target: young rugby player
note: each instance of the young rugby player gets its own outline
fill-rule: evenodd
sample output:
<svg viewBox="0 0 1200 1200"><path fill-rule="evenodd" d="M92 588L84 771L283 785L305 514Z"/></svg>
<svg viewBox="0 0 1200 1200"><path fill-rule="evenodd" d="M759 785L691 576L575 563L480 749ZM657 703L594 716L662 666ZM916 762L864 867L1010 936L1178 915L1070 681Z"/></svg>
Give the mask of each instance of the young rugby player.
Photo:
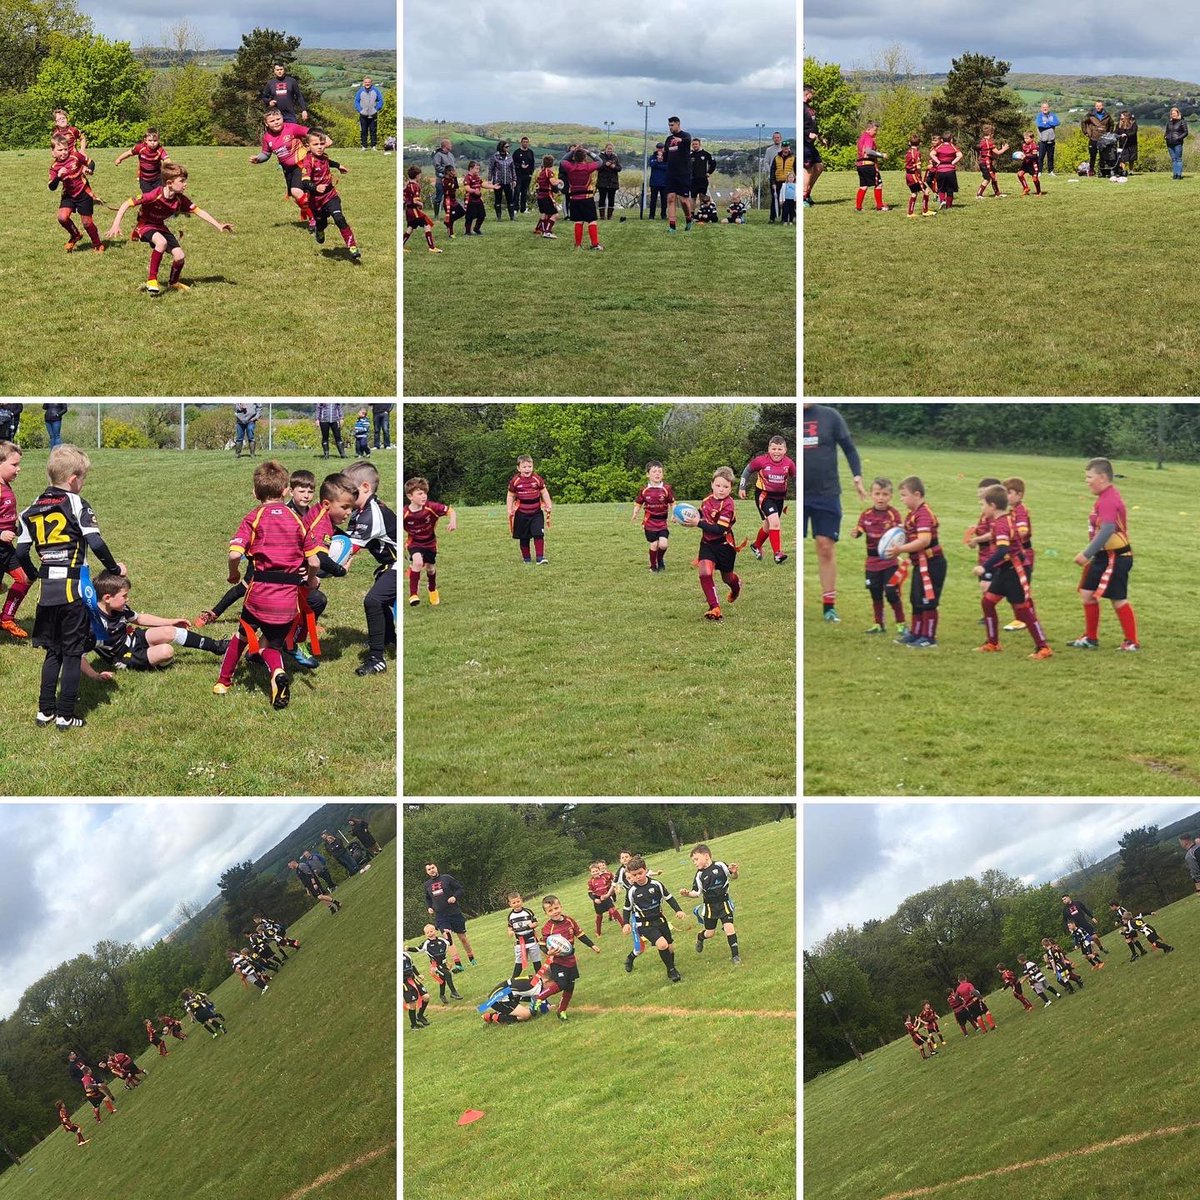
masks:
<svg viewBox="0 0 1200 1200"><path fill-rule="evenodd" d="M402 992L404 1007L408 1013L410 1026L413 1030L431 1025L425 1014L429 1001L429 995L424 987L419 974L406 949L402 953Z"/></svg>
<svg viewBox="0 0 1200 1200"><path fill-rule="evenodd" d="M919 1015L920 1019L933 1036L937 1037L942 1045L946 1045L946 1039L940 1032L938 1015L929 1001L925 1001Z"/></svg>
<svg viewBox="0 0 1200 1200"><path fill-rule="evenodd" d="M301 188L307 193L313 218L310 227L317 244L324 244L327 224L332 221L338 230L352 259L361 262L361 252L352 229L346 219L341 206L341 198L332 177L332 168L344 175L350 170L326 156L327 139L325 134L314 130L306 134L307 154L301 166Z"/></svg>
<svg viewBox="0 0 1200 1200"><path fill-rule="evenodd" d="M612 873L607 870L607 864L600 859L589 865L589 880L587 886L588 893L593 905L595 917L596 939L601 938L604 919L606 912L610 921L615 920L620 922L621 918L615 903L616 881Z"/></svg>
<svg viewBox="0 0 1200 1200"><path fill-rule="evenodd" d="M482 190L492 189L496 186L482 179L477 162L473 160L468 163L467 171L463 179L464 196L466 201L465 210L465 236L482 234L482 224L486 217L486 209L482 199ZM471 229L474 221L474 230Z"/></svg>
<svg viewBox="0 0 1200 1200"><path fill-rule="evenodd" d="M543 979L550 966L549 961L529 976L519 975L502 981L494 986L489 993L488 1005L481 1017L487 1023L505 1025L523 1022L548 1012L549 1002L543 991ZM564 1012L560 1019L567 1020Z"/></svg>
<svg viewBox="0 0 1200 1200"><path fill-rule="evenodd" d="M977 201L983 199L989 181L997 198L1005 195L1000 192L995 166L996 157L1006 152L1009 147L1007 142L997 148L993 139L994 125L984 124L982 128L982 137L977 148L979 166L983 180L979 187L976 197Z"/></svg>
<svg viewBox="0 0 1200 1200"><path fill-rule="evenodd" d="M1146 921L1142 914L1132 919L1134 928L1145 935L1152 948L1160 950L1167 954L1176 949L1162 940L1155 929Z"/></svg>
<svg viewBox="0 0 1200 1200"><path fill-rule="evenodd" d="M922 216L930 216L929 202L930 190L922 171L921 163L920 134L911 134L909 141L909 147L904 157L905 181L910 191L907 216L912 219L916 216L915 207L918 194L922 196L923 201Z"/></svg>
<svg viewBox="0 0 1200 1200"><path fill-rule="evenodd" d="M156 1046L160 1057L164 1057L168 1055L168 1051L164 1040L157 1028L154 1022L150 1019L144 1019L143 1023L149 1044Z"/></svg>
<svg viewBox="0 0 1200 1200"><path fill-rule="evenodd" d="M423 211L421 195L421 170L419 166L413 165L407 170L408 180L404 188L404 198L406 225L403 241L403 249L407 253L407 242L414 229L421 228L424 234L428 250L433 253L443 252L435 246L433 238L433 223L430 217ZM467 216L467 232L470 233L470 225L472 214L469 200ZM471 191L468 172L468 197ZM483 218L479 216L480 224Z"/></svg>
<svg viewBox="0 0 1200 1200"><path fill-rule="evenodd" d="M517 472L509 480L506 497L506 509L511 537L519 542L522 558L525 565L531 565L530 542L533 542L537 565L548 565L544 548L546 523L552 515L553 505L545 479L534 472L532 457L521 454L517 460Z"/></svg>
<svg viewBox="0 0 1200 1200"><path fill-rule="evenodd" d="M1003 991L1011 989L1015 998L1021 1003L1024 1011L1031 1011L1034 1007L1024 996L1021 982L1015 973L1005 967L1003 963L997 963L997 970L1001 974Z"/></svg>
<svg viewBox="0 0 1200 1200"><path fill-rule="evenodd" d="M907 512L904 520L905 542L891 549L887 557L893 560L903 553L909 554L911 567L910 604L912 612L910 631L896 638L897 643L918 649L934 648L937 644L938 607L947 572L947 563L938 539L938 520L926 504L924 485L919 477L909 475L899 483L899 496Z"/></svg>
<svg viewBox="0 0 1200 1200"><path fill-rule="evenodd" d="M100 1112L101 1103L108 1109L110 1113L115 1114L117 1110L112 1100L106 1095L102 1085L98 1084L91 1074L83 1076L82 1085L85 1096L93 1108L96 1123L101 1123Z"/></svg>
<svg viewBox="0 0 1200 1200"><path fill-rule="evenodd" d="M631 522L636 522L640 512L644 512L643 525L644 534L649 546L650 572L665 572L665 553L669 543L669 527L668 520L675 497L671 485L663 483L663 466L659 461L653 460L647 463L647 481L635 498Z"/></svg>
<svg viewBox="0 0 1200 1200"><path fill-rule="evenodd" d="M1024 157L1020 162L1017 173L1017 177L1022 189L1022 194L1027 197L1031 192L1025 178L1027 174L1031 177L1037 195L1043 195L1040 182L1039 145L1036 135L1033 131L1027 131L1024 135L1021 151Z"/></svg>
<svg viewBox="0 0 1200 1200"><path fill-rule="evenodd" d="M157 129L149 128L142 139L130 149L122 152L115 160L116 167L128 158L138 157L138 181L141 192L145 194L162 185L162 167L171 161L166 148L161 144Z"/></svg>
<svg viewBox="0 0 1200 1200"><path fill-rule="evenodd" d="M751 547L754 556L761 560L761 548L765 540L770 540L776 565L784 563L789 556L781 550L781 518L786 509L788 480L797 478L796 464L787 455L787 441L777 434L769 440L767 453L753 457L741 474L738 494L740 499L746 499L746 488L751 474L755 473L754 500L763 522Z"/></svg>
<svg viewBox="0 0 1200 1200"><path fill-rule="evenodd" d="M964 534L963 544L970 548L975 548L977 552L977 566L986 563L992 552L991 520L982 511L985 494L989 488L1000 483L999 479L992 477L985 477L977 484L977 497L982 510L977 522L967 528ZM979 583L981 595L986 593L990 578L981 577ZM981 617L979 624L984 623Z"/></svg>
<svg viewBox="0 0 1200 1200"><path fill-rule="evenodd" d="M448 517L447 530L453 533L457 526L457 515L452 507L428 499L429 486L427 478L417 476L406 481L404 489L406 500L403 516L403 527L407 536L406 549L410 562L408 573L408 602L411 607L419 604L418 588L421 571L425 571L429 605L437 606L440 602L436 579L436 563L437 551L436 524L441 517Z"/></svg>
<svg viewBox="0 0 1200 1200"><path fill-rule="evenodd" d="M428 924L423 927L424 939L418 946L406 948L409 953L424 953L428 955L431 971L439 986L439 1000L441 1005L447 1005L446 992L448 986L452 998L463 999L456 989L451 970L447 967L446 958L449 948L448 942L439 936L437 930L433 925Z"/></svg>
<svg viewBox="0 0 1200 1200"><path fill-rule="evenodd" d="M18 513L15 494L11 485L19 474L22 456L19 447L9 441L0 441L0 589L5 574L9 575L12 581L0 612L0 630L15 638L24 639L30 635L16 621L17 610L33 584L17 561Z"/></svg>
<svg viewBox="0 0 1200 1200"><path fill-rule="evenodd" d="M1032 543L1032 527L1029 511L1024 502L1025 482L1018 477L1012 477L1003 481L1009 503L1009 513L1023 548L1026 577L1031 583L1035 559L1035 553ZM1006 632L1017 631L1025 627L1022 621L1014 620L1003 627Z"/></svg>
<svg viewBox="0 0 1200 1200"><path fill-rule="evenodd" d="M1067 922L1067 929L1076 947L1083 953L1093 970L1102 969L1105 965L1097 951L1095 935L1078 927L1074 922Z"/></svg>
<svg viewBox="0 0 1200 1200"><path fill-rule="evenodd" d="M372 463L360 461L350 465L342 474L355 491L354 509L346 530L356 551L366 549L376 561L374 581L363 600L367 629L368 645L365 659L355 672L359 677L386 672L385 649L396 646L395 610L397 603L398 562L396 513L378 499L379 473Z"/></svg>
<svg viewBox="0 0 1200 1200"><path fill-rule="evenodd" d="M221 1033L227 1033L223 1015L216 1011L209 997L204 992L195 992L186 987L180 995L185 1008L193 1022L201 1024L215 1040Z"/></svg>
<svg viewBox="0 0 1200 1200"><path fill-rule="evenodd" d="M85 154L73 147L67 135L56 133L51 138L52 161L49 168L48 188L52 191L62 188L62 194L57 213L57 221L67 233L69 239L65 246L67 253L72 252L82 236L72 219L72 213L78 213L95 253L102 253L105 249L93 219L95 196L90 187L91 165Z"/></svg>
<svg viewBox="0 0 1200 1200"><path fill-rule="evenodd" d="M738 879L738 864L713 860L710 849L706 844L699 844L689 853L696 870L692 889L681 888L681 895L704 899L703 918L704 930L696 936L696 952L702 953L705 940L714 937L718 921L722 924L730 949L733 965L740 965L739 945L733 919L733 907L728 892L730 881Z"/></svg>
<svg viewBox="0 0 1200 1200"><path fill-rule="evenodd" d="M947 996L947 1002L963 1036L969 1036L967 1029L968 1024L978 1032L984 1032L969 1011L967 1005L957 992L952 990Z"/></svg>
<svg viewBox="0 0 1200 1200"><path fill-rule="evenodd" d="M934 1046L932 1037L919 1018L914 1020L911 1014L906 1014L904 1026L918 1050L922 1061L937 1054L937 1050Z"/></svg>
<svg viewBox="0 0 1200 1200"><path fill-rule="evenodd" d="M866 536L866 583L873 605L874 625L864 632L870 635L887 633L884 623L884 600L890 605L897 627L897 636L903 636L907 631L905 612L900 590L907 573L907 564L891 561L878 555L879 538L889 529L902 526L903 518L898 510L891 505L892 482L884 477L876 477L871 484L872 507L862 511L851 537Z"/></svg>
<svg viewBox="0 0 1200 1200"><path fill-rule="evenodd" d="M663 912L663 905L668 904L677 916L688 922L678 902L659 880L650 880L644 858L633 855L625 866L629 886L627 890L624 911L623 934L631 934L633 920L636 919L638 936L644 948L651 944L658 950L669 979L674 983L683 981L675 965L671 928ZM633 972L636 955L632 950L625 960L625 971Z"/></svg>
<svg viewBox="0 0 1200 1200"><path fill-rule="evenodd" d="M466 211L457 198L459 187L459 183L456 171L452 166L447 166L442 178L444 222L449 239L453 240L454 236L453 228L455 220L464 216Z"/></svg>
<svg viewBox="0 0 1200 1200"><path fill-rule="evenodd" d="M557 1020L568 1021L567 1011L579 973L573 943L580 941L596 953L600 953L600 947L594 944L574 919L564 914L559 898L549 894L543 898L542 906L547 918L541 930L541 940L544 945L552 935L557 935L571 944L571 951L566 954L557 954L549 947L550 954L546 971L549 981L542 989L541 996L547 999L552 995L562 993L557 1009Z"/></svg>
<svg viewBox="0 0 1200 1200"><path fill-rule="evenodd" d="M307 194L302 186L300 160L307 148L305 139L309 132L309 127L286 121L280 109L270 108L263 114L262 121L265 128L262 136L260 153L248 159L254 165L265 163L275 156L284 175L286 193L299 206L301 219L307 223L310 232L315 231L315 221Z"/></svg>
<svg viewBox="0 0 1200 1200"><path fill-rule="evenodd" d="M56 1100L55 1105L60 1123L68 1133L75 1133L77 1140L77 1145L81 1146L88 1144L88 1140L83 1137L82 1128L73 1122L64 1101ZM98 1108L96 1114L98 1120Z"/></svg>
<svg viewBox="0 0 1200 1200"><path fill-rule="evenodd" d="M714 472L711 483L712 492L701 504L697 515L685 523L692 527L698 527L702 534L697 563L700 587L709 607L705 619L720 622L723 616L713 579L714 570L719 570L723 581L730 589L726 601L732 605L741 593L741 580L735 569L737 552L746 544L737 545L731 530L736 521L735 505L730 495L735 477L731 468L722 466Z"/></svg>
<svg viewBox="0 0 1200 1200"><path fill-rule="evenodd" d="M936 167L939 202L948 209L953 206L954 195L958 192L957 166L964 154L954 143L952 133L948 132L939 139L934 137L931 158Z"/></svg>
<svg viewBox="0 0 1200 1200"><path fill-rule="evenodd" d="M66 110L59 108L52 111L52 116L54 123L51 133L52 137L57 134L66 137L71 148L78 149L81 153L86 154L87 148L87 138L85 133L70 123L69 115Z"/></svg>
<svg viewBox="0 0 1200 1200"><path fill-rule="evenodd" d="M538 211L540 215L534 233L545 238L557 238L552 229L559 218L559 213L555 198L555 192L561 189L556 184L553 155L545 154L542 160L542 169L538 172L535 182Z"/></svg>
<svg viewBox="0 0 1200 1200"><path fill-rule="evenodd" d="M1046 994L1047 990L1052 991L1057 998L1061 998L1061 995L1047 980L1034 961L1026 960L1022 967L1022 977L1029 981L1035 993L1043 1002L1043 1007L1053 1003Z"/></svg>
<svg viewBox="0 0 1200 1200"><path fill-rule="evenodd" d="M524 905L522 896L516 891L509 895L510 911L505 915L508 931L514 942L514 973L527 974L530 969L530 962L542 966L542 951L537 934L537 918L531 909Z"/></svg>

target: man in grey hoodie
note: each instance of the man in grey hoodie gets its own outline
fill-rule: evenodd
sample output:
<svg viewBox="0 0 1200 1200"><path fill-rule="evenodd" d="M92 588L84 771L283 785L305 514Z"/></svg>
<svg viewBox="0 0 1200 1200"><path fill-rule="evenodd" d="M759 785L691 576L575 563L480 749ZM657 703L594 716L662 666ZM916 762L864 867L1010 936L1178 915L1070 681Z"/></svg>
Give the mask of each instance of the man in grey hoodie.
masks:
<svg viewBox="0 0 1200 1200"><path fill-rule="evenodd" d="M235 445L236 456L241 458L243 442L248 441L250 456L255 456L255 435L256 423L261 415L261 403L240 403L234 405L236 426Z"/></svg>

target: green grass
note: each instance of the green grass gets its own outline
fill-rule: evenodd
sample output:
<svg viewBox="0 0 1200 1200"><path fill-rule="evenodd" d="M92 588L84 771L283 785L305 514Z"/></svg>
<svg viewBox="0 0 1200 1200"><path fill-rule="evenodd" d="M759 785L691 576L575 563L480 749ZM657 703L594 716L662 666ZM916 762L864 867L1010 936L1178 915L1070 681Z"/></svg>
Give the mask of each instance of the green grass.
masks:
<svg viewBox="0 0 1200 1200"><path fill-rule="evenodd" d="M884 202L898 207L885 214L855 210L856 173L828 172L815 187L816 206L805 213L804 306L804 376L807 395L1192 395L1200 360L1200 340L1188 316L1200 301L1200 281L1179 267L1178 230L1192 217L1199 180L1192 163L1181 183L1161 174L1134 176L1123 186L1099 178L1071 183L1072 164L1062 162L1059 177L1044 179L1045 197L1022 197L1014 173L1000 174L1006 199L975 202L979 171L959 170L960 195L953 210L928 219L906 218L908 191L901 171L884 171ZM1110 313L1119 313L1119 335L1101 332Z"/></svg>
<svg viewBox="0 0 1200 1200"><path fill-rule="evenodd" d="M465 1000L440 1008L436 984L429 979L431 1028L404 1032L405 1191L432 1196L450 1163L471 1164L455 1176L455 1200L488 1200L513 1182L515 1162L527 1195L600 1195L600 1181L620 1181L619 1191L666 1200L763 1200L795 1196L795 1021L787 1016L754 1016L755 1009L784 1014L795 1009L794 822L753 828L712 842L713 855L740 866L741 878L732 885L742 966L733 968L721 931L698 957L694 951L693 899L680 899L689 923L672 922L681 984L671 985L655 950L648 950L630 976L622 967L629 946L614 922L605 925L598 955L578 944L580 973L566 1025L551 1013L519 1026L485 1026L474 1008L512 968L513 954L503 910L469 922L467 931L480 965L454 977ZM553 889L590 937L594 932L594 917L583 875ZM695 871L684 855L668 852L647 858L671 891L690 884ZM485 1117L461 1129L455 1122L468 1107L484 1111ZM692 1015L667 1015L661 1008L687 1008ZM540 899L525 898L540 917ZM414 958L424 975L428 959Z"/></svg>
<svg viewBox="0 0 1200 1200"><path fill-rule="evenodd" d="M1108 954L1104 970L1092 971L1078 954L1072 956L1085 980L1085 990L1042 1008L1028 986L1024 990L1036 1009L1026 1014L1011 994L998 991L986 996L998 1029L963 1040L951 1015L940 1022L948 1044L935 1059L922 1062L907 1036L809 1082L804 1093L805 1196L811 1200L873 1200L927 1186L933 1200L1026 1200L1030 1197L1070 1196L1075 1200L1114 1200L1150 1195L1159 1200L1188 1200L1195 1195L1194 1156L1200 1141L1193 1103L1194 1075L1179 1045L1179 1014L1190 1011L1194 996L1194 949L1200 930L1200 909L1188 898L1159 912L1153 923L1165 941L1182 949L1168 958L1157 952L1133 965L1120 935L1100 929ZM1063 1159L967 1183L956 1180L1060 1154ZM1156 1134L1124 1146L1117 1139L1183 1126L1186 1132ZM947 1010L943 997L931 995L940 1012ZM985 992L994 979L973 980Z"/></svg>
<svg viewBox="0 0 1200 1200"><path fill-rule="evenodd" d="M387 849L369 873L348 880L337 889L345 908L332 918L320 904L288 929L301 942L264 995L231 977L210 993L230 1032L215 1040L184 1018L187 1042L170 1040L166 1059L150 1048L138 1058L150 1074L130 1093L112 1081L117 1114L102 1109L99 1127L87 1102L73 1114L91 1144L82 1148L57 1125L34 1150L0 1176L0 1199L57 1200L79 1193L81 1179L104 1179L103 1193L147 1200L219 1200L252 1196L283 1200L320 1177L369 1154L377 1156L309 1194L321 1200L395 1196L395 856ZM74 1108L80 1092L64 1071L62 1097Z"/></svg>
<svg viewBox="0 0 1200 1200"><path fill-rule="evenodd" d="M1140 654L1117 654L1122 634L1110 603L1102 601L1100 651L1076 651L1066 645L1084 632L1075 555L1087 544L1087 517L1094 499L1083 484L1083 459L863 447L864 477L921 475L949 562L935 652L910 651L885 638L863 636L873 617L864 583L865 542L849 538L860 508L852 489L842 494L845 514L838 551L839 626L821 622L815 553L811 539L805 543L805 791L813 795L1194 795L1200 782L1200 754L1180 714L1192 707L1192 600L1188 573L1178 566L1196 523L1200 469L1181 465L1157 472L1151 464L1116 461L1136 560L1129 587L1143 649ZM976 482L988 475L1025 478L1037 558L1032 592L1055 658L1031 663L1032 640L1026 632L1002 634L1003 655L981 655L972 652L984 640L973 552L962 545L963 530L977 519ZM1004 624L1012 618L1006 602L1000 610Z"/></svg>
<svg viewBox="0 0 1200 1200"><path fill-rule="evenodd" d="M330 224L323 248L305 231L294 203L284 201L282 173L276 164L250 165L251 147L168 147L172 158L190 169L187 193L199 207L236 228L231 237L194 218L171 222L187 256L183 277L195 290L152 298L143 291L150 247L129 240L137 214L125 214L122 239L110 241L103 258L83 249L64 254L65 235L55 219L58 194L46 190L49 150L0 152L0 168L10 185L0 197L0 225L17 232L0 264L0 286L9 306L5 340L21 352L0 358L0 395L393 395L395 391L395 159L336 146L331 155L351 170L337 185L364 258L359 266L348 257L338 231ZM137 190L135 161L113 166L117 149L97 149L93 190L115 208ZM98 206L95 219L102 237L116 214Z"/></svg>
<svg viewBox="0 0 1200 1200"><path fill-rule="evenodd" d="M366 639L362 598L371 583L370 564L359 561L345 578L321 582L330 599L323 618L322 665L316 673L294 673L290 708L277 712L270 707L264 670L240 663L231 692L220 698L211 693L220 668L217 655L176 646L176 662L167 672L121 672L112 684L83 680L77 712L88 720L87 728L66 734L34 726L43 652L0 634L0 704L10 761L21 766L6 773L5 792L23 795L287 795L331 790L344 795L395 795L395 682L391 674L361 679L353 675ZM227 543L254 502L251 481L255 461L220 452L89 450L93 467L82 492L96 511L104 539L131 576L130 607L162 617L194 617L225 594ZM14 487L21 508L32 502L45 483L46 450L28 452ZM307 467L320 479L328 466L310 451L279 455L289 469ZM395 494L395 460L380 455L381 495ZM209 632L218 639L231 636L241 606L234 604ZM22 627L32 631L37 597L36 585L17 614Z"/></svg>
<svg viewBox="0 0 1200 1200"><path fill-rule="evenodd" d="M708 622L695 568L698 534L674 527L663 575L649 573L643 530L630 522L631 506L620 504L557 505L546 541L547 567L524 566L501 506L461 509L456 533L439 530L439 608L427 606L422 576L420 608L404 607L404 788L408 795L791 795L795 789L794 574L791 563L756 562L747 549L737 557L744 590L735 604L725 604L726 588L718 586L726 617L721 625ZM760 523L751 502L737 502L737 536L752 536Z"/></svg>
<svg viewBox="0 0 1200 1200"><path fill-rule="evenodd" d="M699 227L669 235L665 221L603 221L598 226L603 253L573 250L574 223L560 219L555 242L533 237L535 212L500 222L489 202L482 238L464 238L460 221L453 242L435 216L434 238L443 255L430 255L419 230L412 234L404 260L404 389L406 395L514 395L795 396L795 230L769 223L757 210L744 226Z"/></svg>

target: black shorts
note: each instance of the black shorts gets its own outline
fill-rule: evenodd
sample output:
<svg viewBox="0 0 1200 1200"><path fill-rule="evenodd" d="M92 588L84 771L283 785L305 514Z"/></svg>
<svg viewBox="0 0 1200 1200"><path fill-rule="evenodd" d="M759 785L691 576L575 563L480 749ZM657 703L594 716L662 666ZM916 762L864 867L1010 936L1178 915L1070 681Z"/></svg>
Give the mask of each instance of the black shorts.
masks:
<svg viewBox="0 0 1200 1200"><path fill-rule="evenodd" d="M553 199L539 197L537 201L538 211L545 216L555 215L559 210Z"/></svg>
<svg viewBox="0 0 1200 1200"><path fill-rule="evenodd" d="M1024 160L1017 164L1018 173L1023 172L1038 177L1040 174L1040 165L1037 157L1027 155Z"/></svg>
<svg viewBox="0 0 1200 1200"><path fill-rule="evenodd" d="M415 979L405 979L403 982L403 997L404 1001L410 1004L417 1004L422 997L426 997L428 993L421 983Z"/></svg>
<svg viewBox="0 0 1200 1200"><path fill-rule="evenodd" d="M144 195L161 186L163 181L161 175L149 180L140 178L138 180L140 191Z"/></svg>
<svg viewBox="0 0 1200 1200"><path fill-rule="evenodd" d="M916 194L920 193L925 189L925 184L920 178L916 178L906 175L906 181L911 193Z"/></svg>
<svg viewBox="0 0 1200 1200"><path fill-rule="evenodd" d="M842 512L839 498L833 497L830 501L819 504L811 504L806 500L803 509L803 535L807 537L811 526L813 537L827 537L835 542L839 541Z"/></svg>
<svg viewBox="0 0 1200 1200"><path fill-rule="evenodd" d="M1128 578L1133 566L1132 554L1116 554L1114 558L1112 572L1104 588L1103 596L1099 598L1117 601L1127 599L1128 589ZM1102 551L1096 555L1085 569L1080 587L1081 591L1095 592L1100 586L1102 579L1108 567L1109 552Z"/></svg>
<svg viewBox="0 0 1200 1200"><path fill-rule="evenodd" d="M166 241L166 250L171 251L181 248L178 239L168 228L147 228L139 236L140 241L152 246L155 235L161 235Z"/></svg>
<svg viewBox="0 0 1200 1200"><path fill-rule="evenodd" d="M806 143L803 149L803 164L807 167L823 161L816 144Z"/></svg>
<svg viewBox="0 0 1200 1200"><path fill-rule="evenodd" d="M930 580L933 586L934 595L932 600L926 600L922 574L916 562L910 567L910 603L914 612L932 611L937 608L947 575L947 562L944 554L928 559L927 566Z"/></svg>
<svg viewBox="0 0 1200 1200"><path fill-rule="evenodd" d="M958 189L957 173L954 169L947 171L939 171L937 174L937 189L939 193L952 195L957 193Z"/></svg>
<svg viewBox="0 0 1200 1200"><path fill-rule="evenodd" d="M736 565L736 549L726 541L712 542L702 540L698 557L700 561L712 561L720 572L732 572Z"/></svg>
<svg viewBox="0 0 1200 1200"><path fill-rule="evenodd" d="M519 510L513 514L512 537L517 540L526 541L544 537L545 515L540 508L533 512L523 512Z"/></svg>
<svg viewBox="0 0 1200 1200"><path fill-rule="evenodd" d="M129 629L120 645L111 652L98 651L106 665L124 664L129 670L150 670L155 669L148 656L149 646L146 631L142 629Z"/></svg>
<svg viewBox="0 0 1200 1200"><path fill-rule="evenodd" d="M414 554L421 554L425 565L431 566L436 564L436 547L429 547L413 546L406 549L410 563Z"/></svg>
<svg viewBox="0 0 1200 1200"><path fill-rule="evenodd" d="M953 1015L954 1015L959 1026L964 1032L969 1018L967 1012L962 1010L955 1010Z"/></svg>
<svg viewBox="0 0 1200 1200"><path fill-rule="evenodd" d="M866 165L861 165L857 167L860 188L873 188L881 186L882 181L878 167L874 162Z"/></svg>
<svg viewBox="0 0 1200 1200"><path fill-rule="evenodd" d="M92 637L90 617L84 603L48 606L38 605L36 611L32 645L41 649L58 652L64 657L80 657L89 651Z"/></svg>
<svg viewBox="0 0 1200 1200"><path fill-rule="evenodd" d="M769 515L774 514L782 516L787 503L786 494L782 495L770 493L756 489L755 502L761 517L765 520Z"/></svg>
<svg viewBox="0 0 1200 1200"><path fill-rule="evenodd" d="M1015 569L1011 566L1006 564L996 570L988 584L988 593L1009 601L1014 606L1026 603L1025 591Z"/></svg>
<svg viewBox="0 0 1200 1200"><path fill-rule="evenodd" d="M661 530L654 530L644 527L644 534L647 541L651 543L656 542L660 539L669 539L670 533L669 528L665 527Z"/></svg>
<svg viewBox="0 0 1200 1200"><path fill-rule="evenodd" d="M565 966L553 963L548 970L548 976L550 980L558 985L561 991L566 992L573 991L574 983L579 979L580 974L577 966Z"/></svg>
<svg viewBox="0 0 1200 1200"><path fill-rule="evenodd" d="M74 197L61 196L59 200L59 208L71 210L81 216L92 216L94 211L94 197L89 193L85 191Z"/></svg>
<svg viewBox="0 0 1200 1200"><path fill-rule="evenodd" d="M668 177L666 188L668 195L673 194L678 197L687 198L691 197L691 179L690 176L686 179L673 179Z"/></svg>
<svg viewBox="0 0 1200 1200"><path fill-rule="evenodd" d="M984 166L981 162L980 167L980 174L984 180L990 181L996 174L994 166Z"/></svg>
<svg viewBox="0 0 1200 1200"><path fill-rule="evenodd" d="M262 633L262 643L271 648L281 651L285 648L285 641L292 627L291 622L277 624L265 622L255 615L250 613L243 607L240 617L240 621Z"/></svg>
<svg viewBox="0 0 1200 1200"><path fill-rule="evenodd" d="M317 223L335 221L340 216L344 222L345 217L341 207L341 196L336 192L331 195L326 193L326 197L310 197L310 205Z"/></svg>
<svg viewBox="0 0 1200 1200"><path fill-rule="evenodd" d="M719 923L733 923L733 911L728 895L723 898L715 901L704 900L703 917L703 924L706 929L715 929Z"/></svg>
<svg viewBox="0 0 1200 1200"><path fill-rule="evenodd" d="M894 586L890 582L897 570L897 566L893 565L877 570L866 570L865 575L866 585L872 597L879 598L883 596L888 588Z"/></svg>
<svg viewBox="0 0 1200 1200"><path fill-rule="evenodd" d="M285 189L290 193L292 189L302 190L302 172L301 167L297 164L287 166L280 164L285 178Z"/></svg>
<svg viewBox="0 0 1200 1200"><path fill-rule="evenodd" d="M598 901L593 898L592 901L594 910L597 915L602 914L610 909L616 908L612 898L608 897L603 900Z"/></svg>
<svg viewBox="0 0 1200 1200"><path fill-rule="evenodd" d="M465 918L460 910L456 907L439 913L435 916L434 921L439 931L448 930L461 934L465 934L466 930Z"/></svg>
<svg viewBox="0 0 1200 1200"><path fill-rule="evenodd" d="M571 220L580 223L592 223L598 220L595 198L573 198L571 200Z"/></svg>
<svg viewBox="0 0 1200 1200"><path fill-rule="evenodd" d="M669 945L674 943L671 929L665 917L661 916L652 920L644 920L639 918L637 927L639 936L643 943L643 948L654 943L661 938L665 939Z"/></svg>

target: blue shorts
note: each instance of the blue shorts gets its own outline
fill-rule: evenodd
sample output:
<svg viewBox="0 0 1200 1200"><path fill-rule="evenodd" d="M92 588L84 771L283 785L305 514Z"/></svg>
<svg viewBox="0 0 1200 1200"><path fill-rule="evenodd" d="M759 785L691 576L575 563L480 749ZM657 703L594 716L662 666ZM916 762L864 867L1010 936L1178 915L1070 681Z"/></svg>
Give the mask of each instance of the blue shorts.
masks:
<svg viewBox="0 0 1200 1200"><path fill-rule="evenodd" d="M813 537L827 537L835 542L839 540L842 515L840 498L831 498L812 504L806 499L803 510L803 536L807 537L811 523Z"/></svg>
<svg viewBox="0 0 1200 1200"><path fill-rule="evenodd" d="M438 930L449 930L456 933L465 934L466 930L465 920L461 911L456 908L448 909L434 916L434 922Z"/></svg>

